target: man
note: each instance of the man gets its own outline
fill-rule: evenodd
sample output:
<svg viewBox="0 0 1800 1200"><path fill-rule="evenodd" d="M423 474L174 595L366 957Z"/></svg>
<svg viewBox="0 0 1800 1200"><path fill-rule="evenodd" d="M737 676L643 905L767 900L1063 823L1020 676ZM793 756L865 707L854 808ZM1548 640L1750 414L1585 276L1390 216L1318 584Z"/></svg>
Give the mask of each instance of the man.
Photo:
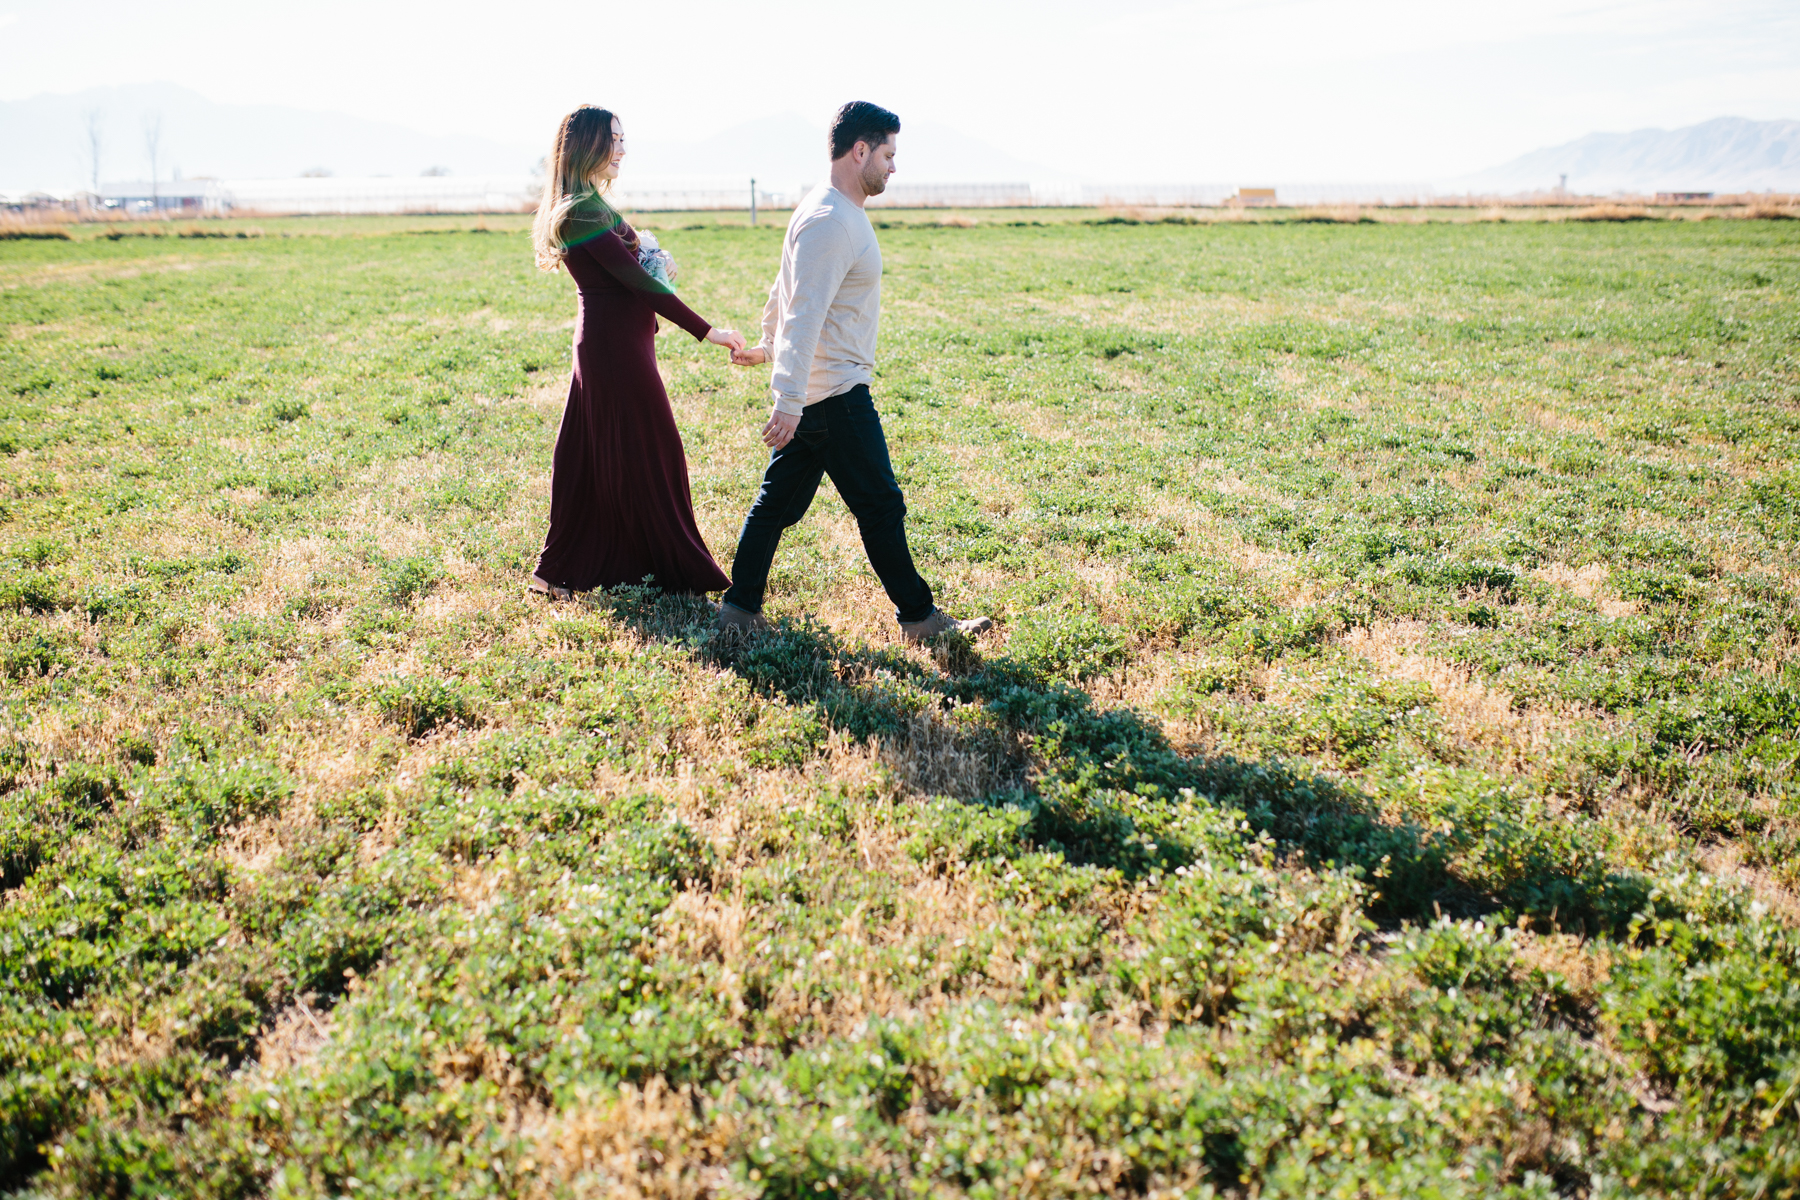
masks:
<svg viewBox="0 0 1800 1200"><path fill-rule="evenodd" d="M904 639L921 643L953 629L972 635L993 627L988 617L957 621L936 608L930 588L914 568L904 531L905 503L891 466L886 439L870 394L878 326L882 264L880 249L863 207L868 197L882 194L893 171L899 120L893 113L863 101L841 107L830 130L831 182L815 189L798 205L787 228L779 271L765 308L761 344L732 354L733 363L749 367L772 361L773 409L762 436L771 453L758 495L744 523L719 618L720 627L753 630L768 626L761 613L768 574L782 530L803 518L824 475L828 474L858 523L867 556L894 606Z"/></svg>

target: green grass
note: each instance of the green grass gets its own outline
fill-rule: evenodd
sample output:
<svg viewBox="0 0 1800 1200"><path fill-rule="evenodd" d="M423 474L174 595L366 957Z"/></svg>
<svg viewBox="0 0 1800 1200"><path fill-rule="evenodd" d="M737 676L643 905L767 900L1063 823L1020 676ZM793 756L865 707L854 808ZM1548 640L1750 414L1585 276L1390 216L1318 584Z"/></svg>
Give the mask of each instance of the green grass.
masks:
<svg viewBox="0 0 1800 1200"><path fill-rule="evenodd" d="M1800 1192L1800 518L1800 229L1785 221L1445 224L936 224L932 214L884 214L885 318L877 394L909 503L914 552L946 608L1000 621L982 641L904 650L841 502L826 494L777 557L767 637L719 641L702 606L637 587L552 607L522 590L541 535L574 308L568 279L535 273L518 219L296 220L208 225L231 236L6 241L0 263L0 1192L37 1196L917 1195L1792 1196ZM759 474L766 381L668 329L659 340L705 535L723 563ZM659 215L688 299L707 317L753 330L779 249L779 228Z"/></svg>

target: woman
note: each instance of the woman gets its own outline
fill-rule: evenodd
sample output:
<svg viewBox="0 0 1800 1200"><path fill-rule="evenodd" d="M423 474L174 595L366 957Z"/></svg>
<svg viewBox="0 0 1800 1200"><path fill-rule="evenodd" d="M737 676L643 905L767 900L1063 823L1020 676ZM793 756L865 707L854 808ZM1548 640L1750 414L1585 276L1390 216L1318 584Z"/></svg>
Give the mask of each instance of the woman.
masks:
<svg viewBox="0 0 1800 1200"><path fill-rule="evenodd" d="M699 339L739 351L746 343L735 331L714 329L639 264L639 237L604 198L626 152L620 122L608 110L584 105L563 119L547 164L545 187L532 232L537 264L549 272L565 266L579 288L573 376L553 455L549 530L530 588L554 599L568 599L577 591L646 581L668 592L700 593L723 590L730 585L702 540L693 514L684 449L656 363L654 341L658 315Z"/></svg>

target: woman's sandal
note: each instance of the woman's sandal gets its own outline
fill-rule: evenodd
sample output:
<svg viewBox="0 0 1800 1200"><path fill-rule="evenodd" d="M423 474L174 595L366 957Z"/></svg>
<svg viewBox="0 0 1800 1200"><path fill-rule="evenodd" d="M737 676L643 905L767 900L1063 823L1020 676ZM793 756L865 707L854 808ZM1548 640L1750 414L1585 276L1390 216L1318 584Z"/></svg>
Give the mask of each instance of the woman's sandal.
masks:
<svg viewBox="0 0 1800 1200"><path fill-rule="evenodd" d="M571 589L551 584L534 576L527 584L528 591L544 596L553 601L569 601L574 599L574 593Z"/></svg>

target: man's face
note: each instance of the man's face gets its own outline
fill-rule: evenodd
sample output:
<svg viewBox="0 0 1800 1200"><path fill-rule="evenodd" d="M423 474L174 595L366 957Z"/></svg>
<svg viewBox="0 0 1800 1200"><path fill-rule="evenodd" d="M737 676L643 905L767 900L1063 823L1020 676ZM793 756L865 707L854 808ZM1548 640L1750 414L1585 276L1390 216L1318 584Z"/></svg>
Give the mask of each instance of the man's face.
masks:
<svg viewBox="0 0 1800 1200"><path fill-rule="evenodd" d="M870 197L884 193L889 177L896 171L895 160L897 135L891 135L884 143L870 150L861 170L861 180L865 194Z"/></svg>

